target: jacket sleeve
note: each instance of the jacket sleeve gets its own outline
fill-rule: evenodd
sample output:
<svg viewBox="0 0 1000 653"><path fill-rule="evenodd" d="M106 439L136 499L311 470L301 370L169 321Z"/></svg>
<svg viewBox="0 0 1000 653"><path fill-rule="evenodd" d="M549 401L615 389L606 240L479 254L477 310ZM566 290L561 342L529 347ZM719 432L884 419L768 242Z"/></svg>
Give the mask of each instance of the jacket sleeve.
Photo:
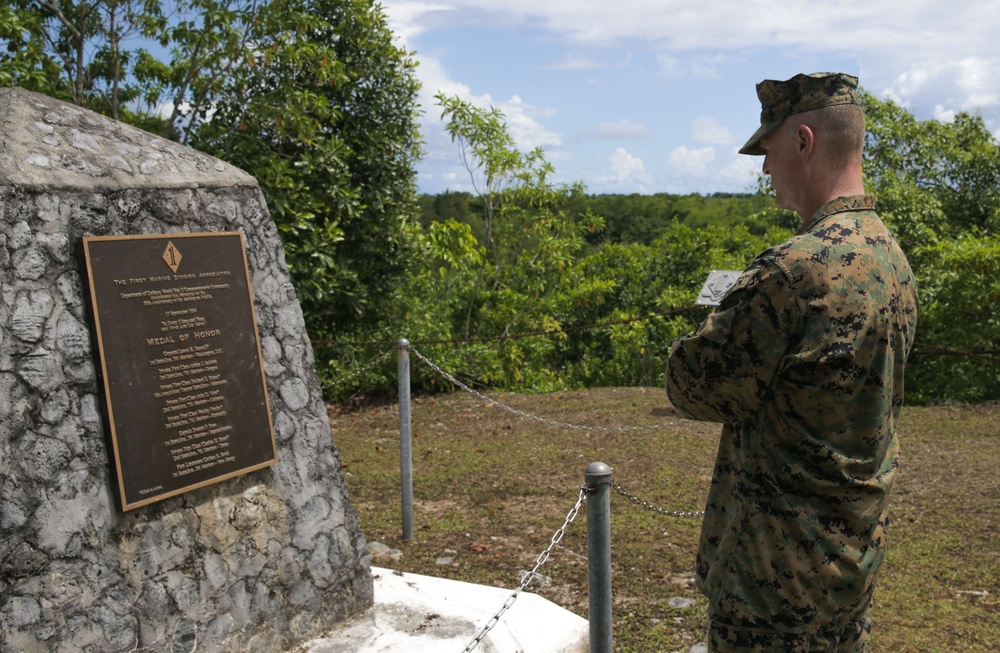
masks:
<svg viewBox="0 0 1000 653"><path fill-rule="evenodd" d="M739 422L753 415L771 395L773 383L785 356L801 337L801 306L784 272L774 262L758 258L745 270L717 308L693 335L682 338L673 345L668 361L666 376L667 394L673 406L682 414L692 419L729 423Z"/></svg>

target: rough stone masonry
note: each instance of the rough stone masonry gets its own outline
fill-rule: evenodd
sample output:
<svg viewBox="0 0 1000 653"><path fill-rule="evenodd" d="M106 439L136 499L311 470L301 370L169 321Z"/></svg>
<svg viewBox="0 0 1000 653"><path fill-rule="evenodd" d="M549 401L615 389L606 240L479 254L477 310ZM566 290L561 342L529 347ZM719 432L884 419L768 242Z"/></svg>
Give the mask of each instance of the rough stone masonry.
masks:
<svg viewBox="0 0 1000 653"><path fill-rule="evenodd" d="M68 104L18 89L0 89L0 530L0 650L6 652L221 651L279 652L367 609L373 602L370 562L334 448L300 308L291 285L281 243L255 179L208 156ZM114 471L110 463L95 354L88 322L80 248L82 236L225 232L244 232L278 457L274 466L126 512L117 509Z"/></svg>

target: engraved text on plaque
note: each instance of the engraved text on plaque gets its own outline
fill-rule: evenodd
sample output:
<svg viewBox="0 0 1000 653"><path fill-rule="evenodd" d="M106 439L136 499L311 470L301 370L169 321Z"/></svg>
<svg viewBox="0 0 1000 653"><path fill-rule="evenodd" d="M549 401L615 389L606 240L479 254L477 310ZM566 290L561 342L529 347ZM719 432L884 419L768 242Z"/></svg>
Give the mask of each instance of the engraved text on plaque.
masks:
<svg viewBox="0 0 1000 653"><path fill-rule="evenodd" d="M273 464L276 454L243 238L240 232L143 236L84 237L84 247L122 507L127 510Z"/></svg>

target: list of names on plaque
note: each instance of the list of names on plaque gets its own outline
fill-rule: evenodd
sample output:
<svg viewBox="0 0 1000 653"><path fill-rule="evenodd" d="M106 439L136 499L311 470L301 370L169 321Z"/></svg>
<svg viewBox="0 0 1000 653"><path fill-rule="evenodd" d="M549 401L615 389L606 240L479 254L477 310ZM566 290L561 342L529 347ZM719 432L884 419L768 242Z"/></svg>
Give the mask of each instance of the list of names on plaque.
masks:
<svg viewBox="0 0 1000 653"><path fill-rule="evenodd" d="M219 358L224 352L222 330L210 327L206 318L198 313L197 305L187 308L169 308L174 306L210 301L218 294L230 290L229 284L216 282L208 285L172 287L119 292L122 301L141 301L142 309L158 311L161 318L158 333L145 338L150 354L149 365L155 369L159 386L153 393L154 399L159 400L169 438L164 443L177 469L171 475L175 478L235 461L229 450L229 434L233 425L224 423L227 413L224 404L224 390L229 381L222 375ZM174 275L169 281L185 283L200 277L231 277L231 271L213 271L192 275ZM114 280L119 288L168 281L162 277Z"/></svg>
<svg viewBox="0 0 1000 653"><path fill-rule="evenodd" d="M242 239L239 233L97 238L85 238L92 297L123 504L128 509L274 463L276 458Z"/></svg>

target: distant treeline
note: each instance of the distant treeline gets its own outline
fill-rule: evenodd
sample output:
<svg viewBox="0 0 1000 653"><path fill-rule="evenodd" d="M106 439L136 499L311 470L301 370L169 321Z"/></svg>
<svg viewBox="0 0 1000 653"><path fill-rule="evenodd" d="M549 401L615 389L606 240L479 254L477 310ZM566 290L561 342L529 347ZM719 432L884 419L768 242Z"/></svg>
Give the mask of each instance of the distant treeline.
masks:
<svg viewBox="0 0 1000 653"><path fill-rule="evenodd" d="M674 222L690 227L742 225L756 235L763 235L776 225L794 230L800 220L792 212L775 212L773 198L763 193L714 193L706 195L694 193L682 195L659 193L650 195L634 194L577 194L567 204L567 214L582 215L590 212L603 218L605 228L585 237L591 245L617 243L650 244L665 233ZM446 191L438 194L425 194L420 197L421 223L425 228L434 221L443 222L452 219L470 226L473 234L480 242L485 242L485 225L482 200L470 192Z"/></svg>

